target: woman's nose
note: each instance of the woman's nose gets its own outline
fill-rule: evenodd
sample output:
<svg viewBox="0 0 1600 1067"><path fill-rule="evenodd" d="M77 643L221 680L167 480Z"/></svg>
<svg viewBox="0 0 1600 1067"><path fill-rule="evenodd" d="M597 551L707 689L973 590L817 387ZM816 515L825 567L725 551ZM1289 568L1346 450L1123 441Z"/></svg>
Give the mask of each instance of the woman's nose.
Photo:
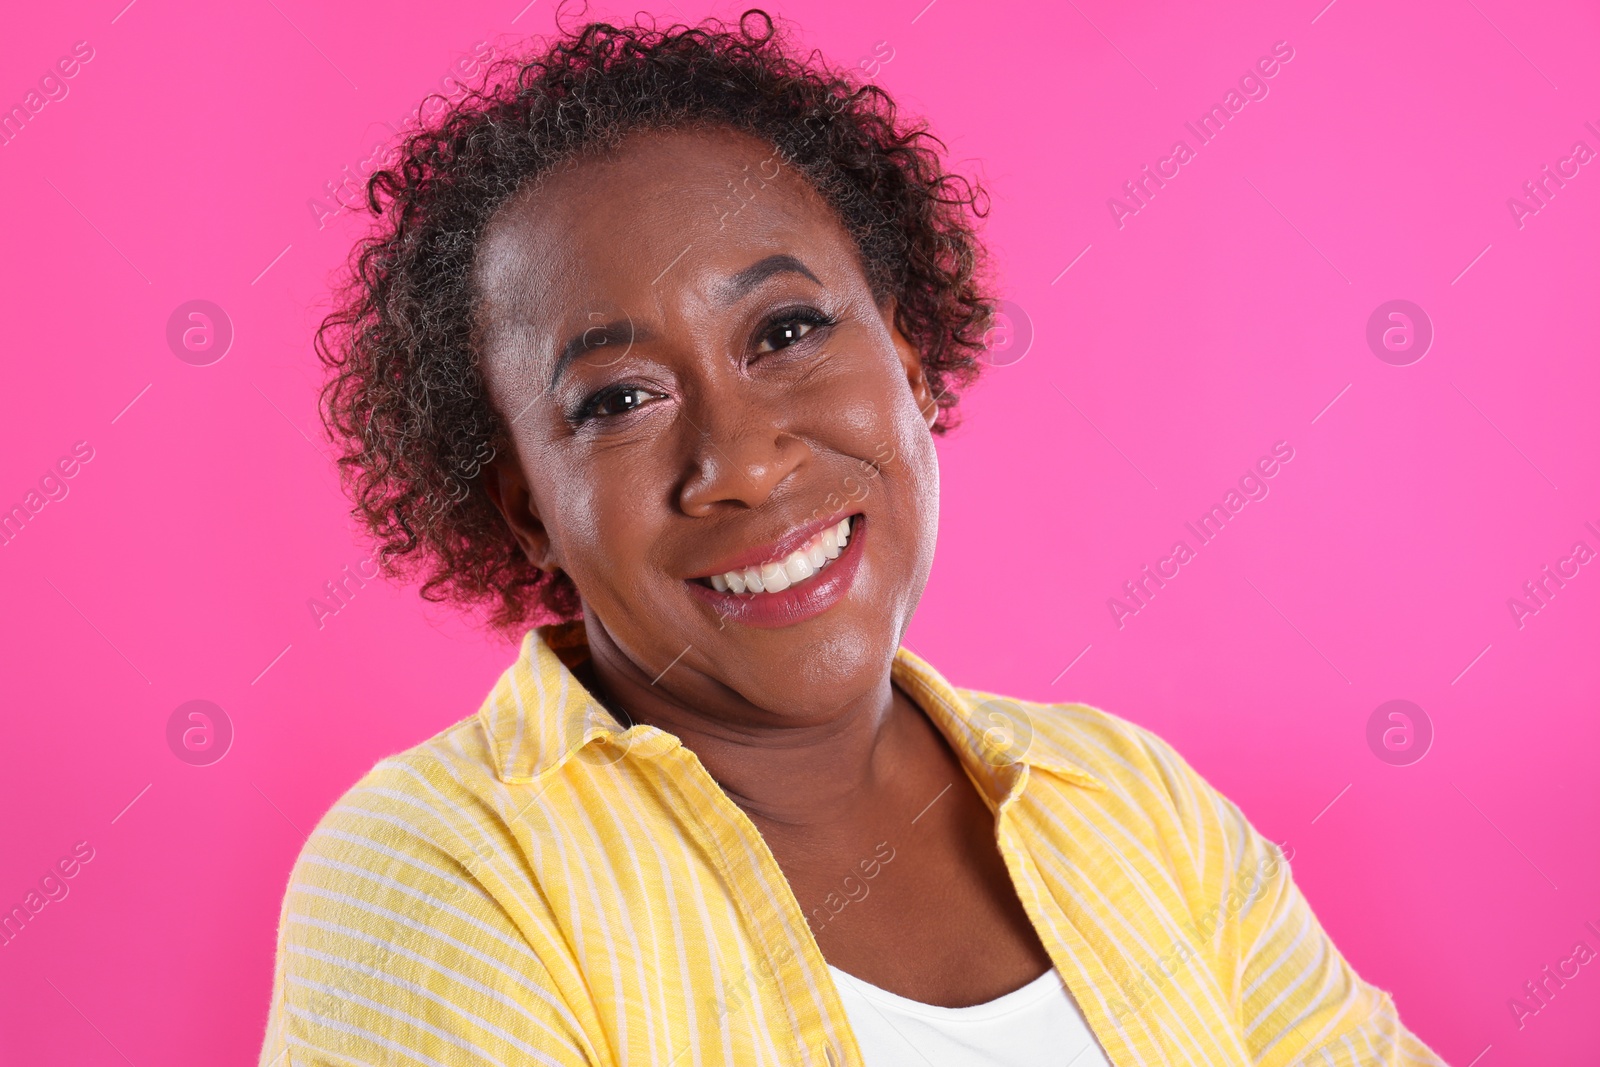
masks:
<svg viewBox="0 0 1600 1067"><path fill-rule="evenodd" d="M701 411L688 416L692 444L688 468L679 493L682 510L693 517L708 514L724 505L748 508L760 507L784 481L805 464L811 448L770 413L756 406L748 406L735 413Z"/></svg>

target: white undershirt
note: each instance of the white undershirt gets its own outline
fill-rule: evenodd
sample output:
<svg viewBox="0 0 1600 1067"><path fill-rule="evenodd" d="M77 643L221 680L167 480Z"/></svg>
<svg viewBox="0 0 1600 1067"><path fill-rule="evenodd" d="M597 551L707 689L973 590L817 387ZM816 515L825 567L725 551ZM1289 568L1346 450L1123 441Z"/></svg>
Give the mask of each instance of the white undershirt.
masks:
<svg viewBox="0 0 1600 1067"><path fill-rule="evenodd" d="M1028 985L983 1004L960 1008L947 1008L913 1001L877 987L830 965L830 969L867 1067L1080 1067L1111 1067L1105 1055L1057 971L1053 968Z"/></svg>

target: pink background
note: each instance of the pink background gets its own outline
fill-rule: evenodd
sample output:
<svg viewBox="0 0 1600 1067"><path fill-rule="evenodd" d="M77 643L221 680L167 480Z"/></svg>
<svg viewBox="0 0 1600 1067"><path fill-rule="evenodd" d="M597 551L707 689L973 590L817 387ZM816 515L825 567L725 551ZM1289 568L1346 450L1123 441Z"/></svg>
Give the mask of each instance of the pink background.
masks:
<svg viewBox="0 0 1600 1067"><path fill-rule="evenodd" d="M1408 1026L1460 1067L1591 1062L1600 1044L1600 964L1589 965L1520 1029L1506 1002L1600 923L1596 772L1600 564L1590 563L1520 629L1506 601L1600 526L1597 313L1600 165L1590 163L1520 229L1506 200L1600 125L1599 26L1593 5L1472 0L1406 6L1356 0L1208 5L891 0L778 4L836 62L879 59L877 80L935 123L959 163L982 172L995 199L988 228L1004 285L1035 335L969 395L964 428L944 442L943 527L935 573L909 642L955 681L1040 699L1086 701L1155 729L1294 855L1295 874L1336 942L1365 978L1393 992ZM481 4L250 2L111 1L19 7L0 38L0 104L17 103L81 39L95 55L0 153L7 383L0 398L0 507L10 509L80 440L95 454L0 554L6 748L0 784L0 907L10 909L80 840L95 856L0 954L0 1056L6 1064L215 1064L253 1061L265 1021L279 896L303 833L373 763L472 713L513 651L407 590L368 584L319 630L306 601L364 556L317 431L310 336L359 221L349 212L321 227L311 207L482 40L503 52L553 24L551 0ZM1172 545L1277 440L1296 450L1269 487L1119 630L1106 601ZM1106 202L1170 145L1280 39L1295 59L1121 229ZM1364 338L1369 314L1395 297L1420 304L1437 330L1431 351L1408 367L1380 362ZM225 358L206 367L180 362L164 339L169 314L197 297L223 306L237 334ZM220 763L191 767L168 750L167 717L193 698L220 704L237 734ZM1367 747L1366 722L1377 705L1399 697L1422 707L1436 735L1421 762L1393 767Z"/></svg>

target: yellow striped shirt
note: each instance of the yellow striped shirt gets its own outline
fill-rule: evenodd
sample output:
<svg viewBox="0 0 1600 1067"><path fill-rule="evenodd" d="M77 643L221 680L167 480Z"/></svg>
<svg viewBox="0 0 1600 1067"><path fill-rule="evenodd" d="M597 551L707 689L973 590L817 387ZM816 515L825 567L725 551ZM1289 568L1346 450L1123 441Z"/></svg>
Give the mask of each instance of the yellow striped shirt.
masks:
<svg viewBox="0 0 1600 1067"><path fill-rule="evenodd" d="M534 630L475 716L376 766L321 819L294 867L283 904L263 1067L375 1065L804 1065L860 1067L861 1057L832 978L792 891L756 828L675 736L643 723L624 730L570 673L584 649L580 624ZM1039 705L957 688L904 648L893 663L893 680L942 730L996 815L997 842L1031 922L1114 1065L1443 1065L1401 1022L1389 994L1361 981L1332 944L1294 883L1282 853L1158 737L1084 704Z"/></svg>

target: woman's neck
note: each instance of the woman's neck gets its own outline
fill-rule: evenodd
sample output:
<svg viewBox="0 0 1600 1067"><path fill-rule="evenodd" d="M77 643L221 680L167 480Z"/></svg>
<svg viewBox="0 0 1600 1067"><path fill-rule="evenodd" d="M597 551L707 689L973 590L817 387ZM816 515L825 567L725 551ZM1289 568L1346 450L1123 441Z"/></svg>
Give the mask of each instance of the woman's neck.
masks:
<svg viewBox="0 0 1600 1067"><path fill-rule="evenodd" d="M889 669L864 691L810 713L759 707L718 681L682 663L672 668L673 678L651 677L612 641L604 626L592 620L586 624L591 658L574 673L623 725L645 723L677 736L735 803L760 824L798 828L837 824L861 804L879 798L905 764L899 755L927 743L926 732L937 732L910 700L892 685Z"/></svg>

